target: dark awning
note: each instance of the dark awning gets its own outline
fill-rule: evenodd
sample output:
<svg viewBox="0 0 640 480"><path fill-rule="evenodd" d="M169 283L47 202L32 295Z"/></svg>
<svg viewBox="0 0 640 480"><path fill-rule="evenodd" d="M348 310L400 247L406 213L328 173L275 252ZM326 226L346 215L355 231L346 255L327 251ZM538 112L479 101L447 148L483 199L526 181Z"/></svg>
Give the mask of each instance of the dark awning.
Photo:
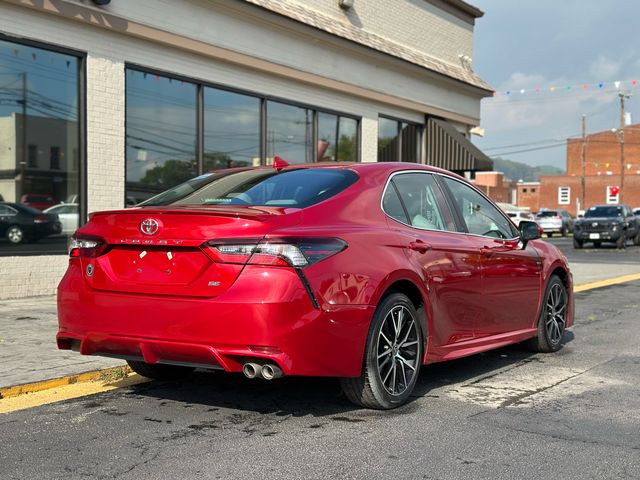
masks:
<svg viewBox="0 0 640 480"><path fill-rule="evenodd" d="M446 121L434 118L428 118L426 129L426 145L427 153L426 164L456 172L473 171L490 171L494 168L492 160L474 145L452 125Z"/></svg>

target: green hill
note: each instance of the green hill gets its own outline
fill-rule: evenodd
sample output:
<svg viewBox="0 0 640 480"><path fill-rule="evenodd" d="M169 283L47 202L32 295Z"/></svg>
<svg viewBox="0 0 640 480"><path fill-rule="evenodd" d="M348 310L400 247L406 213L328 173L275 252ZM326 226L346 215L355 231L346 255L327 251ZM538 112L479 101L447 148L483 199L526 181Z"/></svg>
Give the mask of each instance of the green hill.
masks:
<svg viewBox="0 0 640 480"><path fill-rule="evenodd" d="M539 166L531 166L526 164L500 158L493 158L493 169L504 173L506 178L516 181L520 180L527 181L539 181L540 176L545 175L564 175L565 171L559 168L547 165Z"/></svg>

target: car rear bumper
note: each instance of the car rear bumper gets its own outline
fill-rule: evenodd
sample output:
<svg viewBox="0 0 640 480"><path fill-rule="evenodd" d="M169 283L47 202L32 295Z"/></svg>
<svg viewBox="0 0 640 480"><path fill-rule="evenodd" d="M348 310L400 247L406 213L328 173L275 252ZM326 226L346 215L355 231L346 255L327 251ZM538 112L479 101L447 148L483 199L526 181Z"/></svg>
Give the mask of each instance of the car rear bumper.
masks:
<svg viewBox="0 0 640 480"><path fill-rule="evenodd" d="M230 372L240 372L245 361L268 361L276 362L286 375L335 376L358 376L361 370L364 348L370 322L375 307L366 305L323 305L316 309L295 271L283 268L248 266L231 287L222 295L212 298L190 298L110 292L91 289L86 283L78 266L71 264L58 289L58 348L75 349L86 355L99 355L141 360L151 363L164 363L223 369Z"/></svg>

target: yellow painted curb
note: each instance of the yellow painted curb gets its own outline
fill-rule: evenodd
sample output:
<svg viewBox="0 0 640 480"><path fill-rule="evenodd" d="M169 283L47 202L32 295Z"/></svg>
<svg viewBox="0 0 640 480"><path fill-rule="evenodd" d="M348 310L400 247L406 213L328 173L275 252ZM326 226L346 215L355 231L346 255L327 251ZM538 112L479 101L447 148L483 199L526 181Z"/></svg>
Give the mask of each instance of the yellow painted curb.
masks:
<svg viewBox="0 0 640 480"><path fill-rule="evenodd" d="M39 382L47 384L49 388L42 390L34 391L27 393L23 391L11 397L0 399L0 414L8 413L76 398L92 395L142 383L150 380L133 373L129 372L117 379L109 378L86 380L79 383L68 383L53 387L51 382Z"/></svg>
<svg viewBox="0 0 640 480"><path fill-rule="evenodd" d="M105 382L114 381L124 378L132 374L132 370L127 366L120 366L106 369L91 371L73 375L14 386L0 388L0 400L25 394L38 392L67 385L95 381L101 381Z"/></svg>
<svg viewBox="0 0 640 480"><path fill-rule="evenodd" d="M640 280L640 274L632 274L608 279L574 286L574 292L577 293L598 288L624 283L637 280Z"/></svg>

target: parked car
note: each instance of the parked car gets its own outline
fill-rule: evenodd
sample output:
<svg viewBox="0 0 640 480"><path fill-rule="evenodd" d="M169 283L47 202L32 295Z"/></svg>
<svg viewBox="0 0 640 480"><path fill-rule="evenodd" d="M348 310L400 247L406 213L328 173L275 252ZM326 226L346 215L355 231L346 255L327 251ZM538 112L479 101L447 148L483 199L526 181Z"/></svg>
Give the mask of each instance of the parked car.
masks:
<svg viewBox="0 0 640 480"><path fill-rule="evenodd" d="M541 209L536 215L536 220L541 227L544 233L551 237L552 237L554 233L558 233L565 237L573 230L574 220L572 216L565 210Z"/></svg>
<svg viewBox="0 0 640 480"><path fill-rule="evenodd" d="M574 235L573 240L574 248L582 248L586 242L592 242L595 248L600 247L602 242L615 243L618 248L624 248L627 240L633 240L634 245L640 245L640 220L636 217L628 206L624 205L601 205L594 206L586 210L584 218L576 222L574 229Z"/></svg>
<svg viewBox="0 0 640 480"><path fill-rule="evenodd" d="M66 235L71 234L78 228L79 222L79 205L72 203L63 203L50 207L43 212L46 213L52 213L57 215L62 225L62 231L61 233Z"/></svg>
<svg viewBox="0 0 640 480"><path fill-rule="evenodd" d="M30 240L35 241L52 234L60 233L62 228L56 214L46 214L39 210L22 204L7 202L0 202L0 236L5 237L10 243L17 244Z"/></svg>
<svg viewBox="0 0 640 480"><path fill-rule="evenodd" d="M535 221L535 217L529 212L517 210L509 210L504 212L509 216L516 226L519 226L520 222L524 220L525 221Z"/></svg>
<svg viewBox="0 0 640 480"><path fill-rule="evenodd" d="M563 333L573 319L572 276L565 258L555 246L541 240L537 224L522 220L518 229L490 199L466 180L450 172L416 164L392 163L289 166L278 158L271 167L224 170L190 180L132 208L94 213L71 240L69 267L58 288L58 347L86 354L123 357L137 373L154 379L182 378L197 368L207 367L269 380L287 375L340 377L345 395L359 406L384 409L398 407L411 396L422 364L452 359L527 340L536 351L551 352L561 348Z"/></svg>
<svg viewBox="0 0 640 480"><path fill-rule="evenodd" d="M34 208L42 211L47 208L54 205L56 203L52 195L48 194L36 194L33 193L29 194L23 194L20 199L20 203Z"/></svg>

